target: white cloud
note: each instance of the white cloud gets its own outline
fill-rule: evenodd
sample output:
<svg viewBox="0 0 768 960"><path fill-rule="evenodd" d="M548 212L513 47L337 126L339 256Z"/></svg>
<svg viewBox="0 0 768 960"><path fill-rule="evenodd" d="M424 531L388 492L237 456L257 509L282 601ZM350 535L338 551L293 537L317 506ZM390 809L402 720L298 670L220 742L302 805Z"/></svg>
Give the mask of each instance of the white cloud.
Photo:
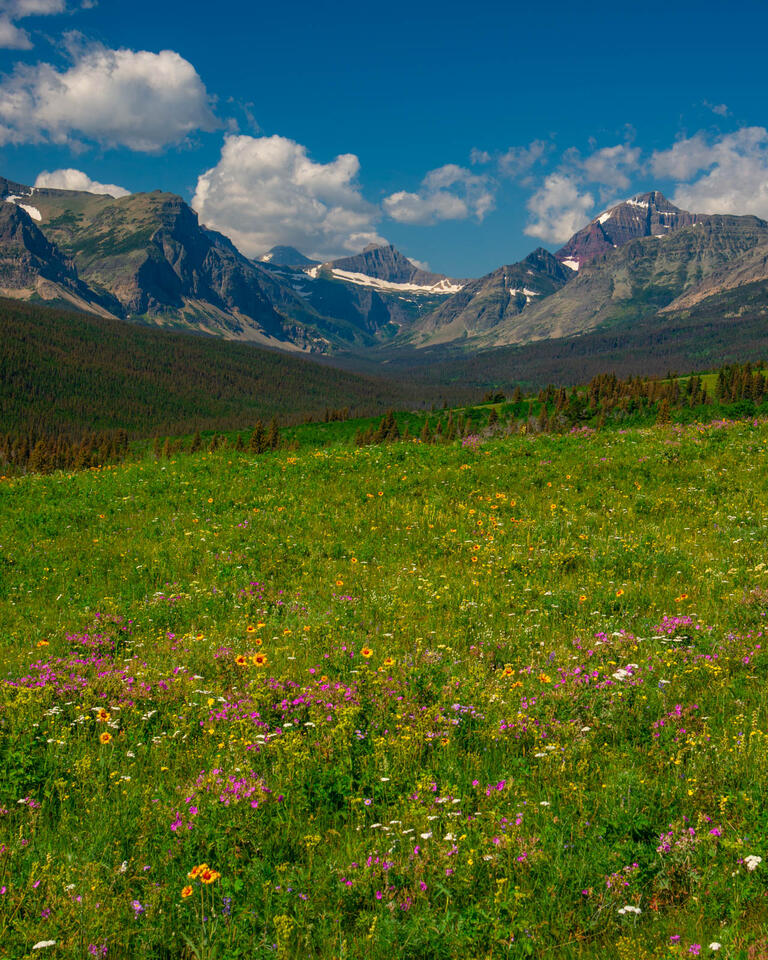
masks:
<svg viewBox="0 0 768 960"><path fill-rule="evenodd" d="M712 147L707 141L703 133L699 133L692 137L680 140L667 150L653 152L651 159L651 169L655 176L679 180L686 180L691 178L695 173L712 165L715 161Z"/></svg>
<svg viewBox="0 0 768 960"><path fill-rule="evenodd" d="M714 104L704 100L703 105L717 115L724 117L729 116L731 112L727 105L723 103L719 104Z"/></svg>
<svg viewBox="0 0 768 960"><path fill-rule="evenodd" d="M306 147L281 136L259 137L230 135L226 137L218 164L200 176L192 204L205 224L226 234L249 256L255 256L278 244L294 246L312 258L326 260L360 250L368 243L386 243L375 231L374 226L380 215L379 210L363 198L358 185L359 160L354 154L344 154L325 164L315 162L309 158Z"/></svg>
<svg viewBox="0 0 768 960"><path fill-rule="evenodd" d="M547 176L543 184L526 203L532 219L524 230L526 235L536 237L548 242L562 243L589 221L589 212L594 206L595 201L590 193L582 192L577 182L567 174L556 172Z"/></svg>
<svg viewBox="0 0 768 960"><path fill-rule="evenodd" d="M551 149L551 144L542 140L535 140L526 146L510 147L499 159L499 169L502 175L511 178L517 178L526 174L537 164L543 160Z"/></svg>
<svg viewBox="0 0 768 960"><path fill-rule="evenodd" d="M679 206L697 213L752 214L768 218L768 130L763 127L746 127L710 140L702 132L677 142L668 150L655 152L651 159L651 167L656 176L677 180L673 202Z"/></svg>
<svg viewBox="0 0 768 960"><path fill-rule="evenodd" d="M470 163L473 165L481 165L488 164L491 160L491 154L487 151L478 149L473 147L470 152Z"/></svg>
<svg viewBox="0 0 768 960"><path fill-rule="evenodd" d="M0 0L0 8L15 19L37 15L50 15L64 12L66 5L65 0Z"/></svg>
<svg viewBox="0 0 768 960"><path fill-rule="evenodd" d="M30 49L32 45L28 33L24 30L16 26L14 21L31 16L42 16L63 13L66 9L66 0L0 0L0 48L11 49ZM81 7L86 8L95 5L88 0L83 0Z"/></svg>
<svg viewBox="0 0 768 960"><path fill-rule="evenodd" d="M495 200L488 177L473 174L467 169L454 164L447 164L428 173L424 178L418 193L399 191L383 199L383 207L389 217L401 223L429 225L446 220L460 220L474 217L479 221L494 208Z"/></svg>
<svg viewBox="0 0 768 960"><path fill-rule="evenodd" d="M40 188L52 188L77 191L83 191L95 194L103 194L115 197L128 196L131 192L118 185L101 183L93 180L80 170L68 168L51 171L41 171L36 180L34 186Z"/></svg>
<svg viewBox="0 0 768 960"><path fill-rule="evenodd" d="M30 49L32 44L26 31L16 26L6 14L0 14L0 48L5 49Z"/></svg>
<svg viewBox="0 0 768 960"><path fill-rule="evenodd" d="M29 66L21 65L0 84L0 144L48 142L75 147L84 140L96 142L104 146L124 146L139 152L156 152L167 146L181 141L196 130L212 130L218 126L206 89L194 67L177 53L169 50L154 53L147 51L115 50L94 46L76 52L73 65L62 73L46 63Z"/></svg>
<svg viewBox="0 0 768 960"><path fill-rule="evenodd" d="M595 183L615 189L626 190L630 185L630 175L637 172L641 164L641 149L624 144L619 144L597 150L582 160L581 165L584 180L591 183Z"/></svg>

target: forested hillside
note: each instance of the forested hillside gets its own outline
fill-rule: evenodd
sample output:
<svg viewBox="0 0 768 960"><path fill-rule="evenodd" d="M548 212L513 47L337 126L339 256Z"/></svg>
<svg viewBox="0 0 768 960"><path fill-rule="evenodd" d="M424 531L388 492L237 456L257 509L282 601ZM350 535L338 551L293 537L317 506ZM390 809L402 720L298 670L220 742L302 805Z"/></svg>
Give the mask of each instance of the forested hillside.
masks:
<svg viewBox="0 0 768 960"><path fill-rule="evenodd" d="M361 376L290 355L206 337L162 331L76 313L2 300L0 306L0 431L81 436L84 431L126 429L134 435L181 433L202 429L230 429L251 424L258 418L293 417L322 413L328 406L364 413L374 413L394 404L417 404L425 391L371 376Z"/></svg>

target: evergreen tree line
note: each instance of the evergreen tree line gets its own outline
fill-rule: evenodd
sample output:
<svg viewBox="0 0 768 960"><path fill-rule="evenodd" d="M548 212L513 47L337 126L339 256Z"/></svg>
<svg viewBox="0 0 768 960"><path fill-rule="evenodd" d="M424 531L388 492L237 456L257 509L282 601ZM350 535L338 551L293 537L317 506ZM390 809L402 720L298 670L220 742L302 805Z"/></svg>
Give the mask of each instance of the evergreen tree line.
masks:
<svg viewBox="0 0 768 960"><path fill-rule="evenodd" d="M78 470L120 463L131 457L128 432L122 429L113 432L89 433L74 441L63 435L25 436L15 437L11 434L0 434L0 473L46 473L55 470ZM273 417L266 429L262 420L257 421L247 440L239 433L233 441L221 434L215 434L205 443L198 430L188 443L183 438L155 437L152 448L155 459L168 459L182 452L193 454L211 452L226 448L259 455L279 448L283 445L277 420Z"/></svg>
<svg viewBox="0 0 768 960"><path fill-rule="evenodd" d="M75 441L63 434L51 435L41 435L30 434L15 436L9 433L0 435L0 471L44 473L59 469L78 470L122 461L128 454L129 440L127 431L121 429L111 432L90 432Z"/></svg>
<svg viewBox="0 0 768 960"><path fill-rule="evenodd" d="M664 380L635 377L620 379L613 373L596 376L584 387L563 388L551 385L539 391L536 396L525 397L519 387L515 388L501 417L495 405L489 408L486 416L484 411L474 411L482 420L473 419L472 411L455 416L453 411L432 419L427 415L420 431L412 437L407 428L401 432L393 411L389 411L379 424L358 430L354 438L357 447L417 438L425 443L451 442L475 433L522 432L535 433L563 431L588 422L602 428L608 421L615 423L633 417L638 421L671 422L673 410L694 409L702 406L750 401L756 404L768 401L768 379L761 364L726 364L719 370L713 394L709 392L702 377L693 373L686 380L671 371ZM483 396L484 402L499 404L507 399L503 393L490 391Z"/></svg>
<svg viewBox="0 0 768 960"><path fill-rule="evenodd" d="M353 441L360 446L415 440L425 443L449 443L475 434L560 432L587 423L600 427L609 422L618 424L634 416L634 422L670 422L673 410L748 402L752 411L756 405L768 401L768 379L761 364L727 364L720 368L712 394L699 374L683 379L672 373L665 380L621 379L612 373L596 376L584 387L567 389L551 385L527 398L517 386L508 402L502 392L489 392L484 399L498 405L461 411L445 410L426 414L412 434L407 424L401 428L392 408L377 424L358 429ZM123 461L131 455L128 432L123 428L111 431L89 432L74 438L65 433L0 433L0 472L46 472L58 469L84 469ZM190 440L156 436L152 447L155 458L168 458L180 453L212 452L222 448L259 455L285 446L276 417L266 425L259 419L247 437L240 432L232 439L217 433L204 442L198 429ZM322 422L349 419L349 408L327 408Z"/></svg>
<svg viewBox="0 0 768 960"><path fill-rule="evenodd" d="M153 454L156 459L167 459L179 453L187 452L191 454L202 453L212 453L222 449L230 449L237 452L245 452L253 454L261 454L278 449L286 444L282 440L277 418L273 418L266 428L261 418L256 422L247 440L240 433L233 439L221 434L214 433L207 443L203 441L200 432L196 431L188 446L180 439L155 437L153 445Z"/></svg>
<svg viewBox="0 0 768 960"><path fill-rule="evenodd" d="M478 412L481 420L474 419L471 412L460 413L454 418L454 411L448 411L447 416L439 414L433 418L427 415L421 428L417 435L411 435L407 424L401 433L394 412L390 410L382 419L377 427L371 426L357 430L354 442L357 447L400 441L409 441L417 438L423 443L449 443L484 430L493 430L499 423L499 416L495 407L491 407L486 418L484 412Z"/></svg>

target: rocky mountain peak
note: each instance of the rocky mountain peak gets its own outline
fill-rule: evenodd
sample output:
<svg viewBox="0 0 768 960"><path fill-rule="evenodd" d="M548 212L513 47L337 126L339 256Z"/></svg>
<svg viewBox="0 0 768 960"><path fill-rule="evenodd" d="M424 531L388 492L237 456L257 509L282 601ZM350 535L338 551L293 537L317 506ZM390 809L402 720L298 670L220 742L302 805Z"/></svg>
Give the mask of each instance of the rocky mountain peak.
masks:
<svg viewBox="0 0 768 960"><path fill-rule="evenodd" d="M360 254L335 260L323 265L331 270L359 274L391 283L406 283L430 286L447 279L444 275L423 270L406 257L391 244L382 245L368 244Z"/></svg>
<svg viewBox="0 0 768 960"><path fill-rule="evenodd" d="M578 270L581 266L634 239L651 236L660 237L697 222L697 215L681 210L671 203L660 191L654 190L630 198L608 209L595 218L585 227L574 235L556 254L557 259L572 270Z"/></svg>
<svg viewBox="0 0 768 960"><path fill-rule="evenodd" d="M285 245L275 245L258 259L260 262L276 266L281 266L299 268L309 267L317 265L319 261L313 260L307 257L294 247Z"/></svg>

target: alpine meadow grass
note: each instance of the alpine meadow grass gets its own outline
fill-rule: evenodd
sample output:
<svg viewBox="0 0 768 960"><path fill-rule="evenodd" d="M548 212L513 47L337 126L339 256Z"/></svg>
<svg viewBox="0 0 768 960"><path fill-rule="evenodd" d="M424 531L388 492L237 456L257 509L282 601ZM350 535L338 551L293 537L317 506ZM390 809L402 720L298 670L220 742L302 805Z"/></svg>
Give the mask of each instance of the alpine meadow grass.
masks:
<svg viewBox="0 0 768 960"><path fill-rule="evenodd" d="M0 957L282 958L592 958L759 957L768 955L768 674L764 630L768 599L768 422L752 421L422 444L310 447L255 456L234 450L0 480Z"/></svg>

